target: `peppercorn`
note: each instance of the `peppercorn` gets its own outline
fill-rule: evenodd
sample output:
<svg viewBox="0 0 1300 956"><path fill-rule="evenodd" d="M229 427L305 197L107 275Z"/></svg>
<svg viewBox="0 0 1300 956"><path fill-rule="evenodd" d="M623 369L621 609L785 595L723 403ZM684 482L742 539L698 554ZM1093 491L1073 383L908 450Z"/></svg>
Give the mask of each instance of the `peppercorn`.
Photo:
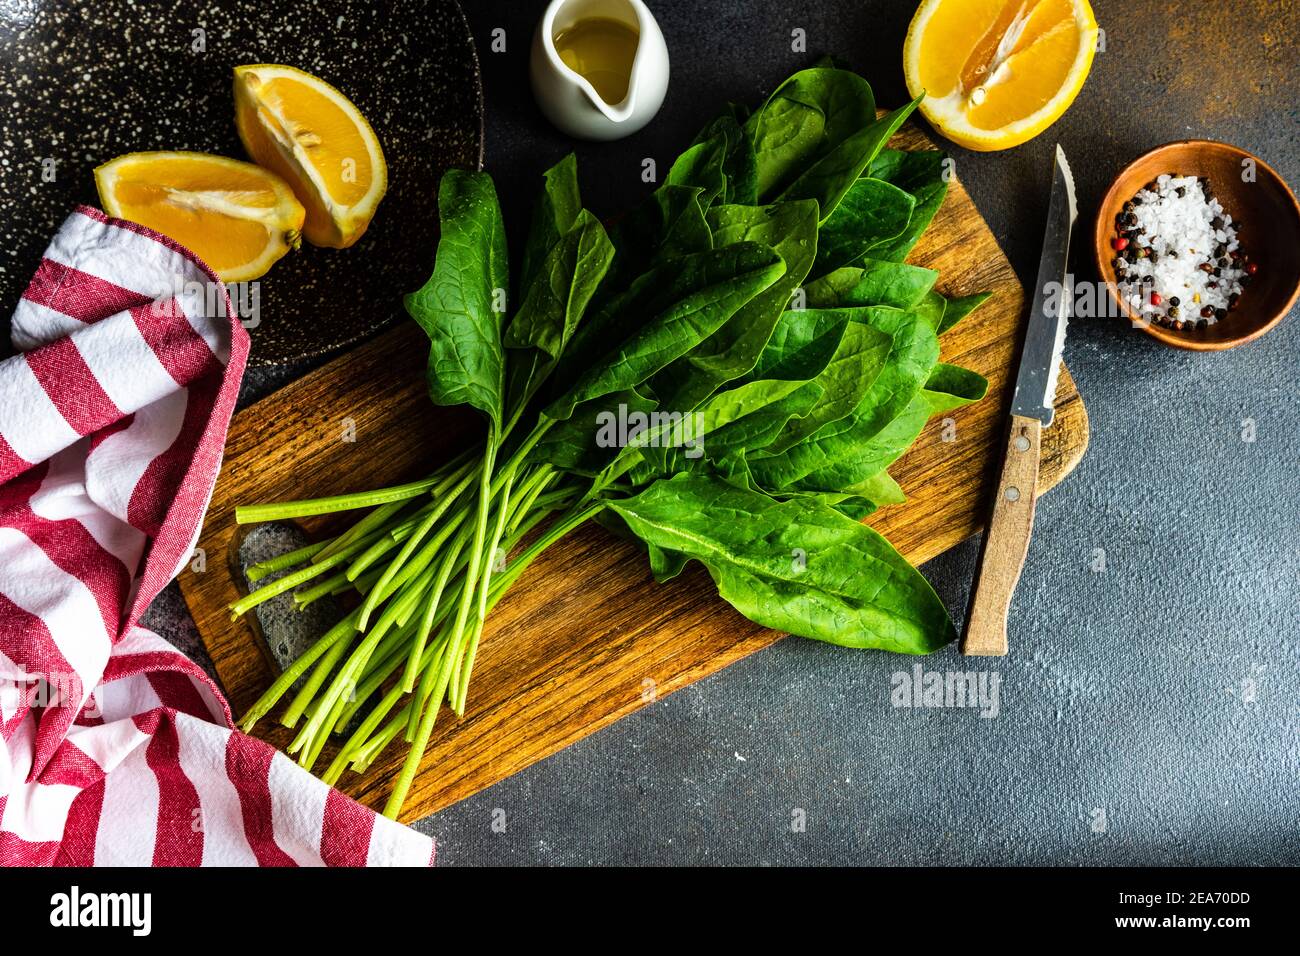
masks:
<svg viewBox="0 0 1300 956"><path fill-rule="evenodd" d="M1226 318L1228 314L1227 309L1220 308L1215 310L1215 315L1218 320L1222 320Z"/></svg>
<svg viewBox="0 0 1300 956"><path fill-rule="evenodd" d="M1221 217L1216 217L1212 219L1211 224L1214 229L1219 230L1223 228L1224 222Z"/></svg>
<svg viewBox="0 0 1300 956"><path fill-rule="evenodd" d="M1226 257L1222 257L1217 260L1217 262L1220 268L1227 268L1230 264L1230 260Z"/></svg>
<svg viewBox="0 0 1300 956"><path fill-rule="evenodd" d="M1245 270L1248 275L1252 276L1256 274L1258 270L1258 264L1253 262L1246 264Z"/></svg>
<svg viewBox="0 0 1300 956"><path fill-rule="evenodd" d="M1186 189L1183 187L1178 187L1175 191L1177 196L1180 198L1184 198L1186 194Z"/></svg>
<svg viewBox="0 0 1300 956"><path fill-rule="evenodd" d="M1207 287L1211 289L1218 289L1218 283L1213 281L1207 282Z"/></svg>
<svg viewBox="0 0 1300 956"><path fill-rule="evenodd" d="M1180 309L1175 305L1171 305L1168 311L1168 316L1172 319L1177 319L1180 313ZM1176 301L1175 299L1170 301Z"/></svg>
<svg viewBox="0 0 1300 956"><path fill-rule="evenodd" d="M1153 291L1150 296L1150 301L1153 306L1158 306L1162 304L1163 300L1162 296L1157 292Z"/></svg>
<svg viewBox="0 0 1300 956"><path fill-rule="evenodd" d="M1184 327L1184 322L1180 320L1172 323L1173 328L1178 331L1182 331Z"/></svg>
<svg viewBox="0 0 1300 956"><path fill-rule="evenodd" d="M1237 293L1232 293L1229 297L1228 301L1230 309L1235 307L1241 296Z"/></svg>
<svg viewBox="0 0 1300 956"><path fill-rule="evenodd" d="M1146 275L1143 279L1144 284L1151 284L1153 281L1153 277L1150 275Z"/></svg>
<svg viewBox="0 0 1300 956"><path fill-rule="evenodd" d="M1129 240L1123 236L1119 236L1112 239L1111 244L1114 249L1118 251L1122 251L1129 246Z"/></svg>
<svg viewBox="0 0 1300 956"><path fill-rule="evenodd" d="M1200 315L1204 318L1209 318L1214 316L1214 310L1211 306L1206 306L1202 308Z"/></svg>
<svg viewBox="0 0 1300 956"><path fill-rule="evenodd" d="M1232 250L1229 254L1234 261L1242 258L1242 253L1238 250Z"/></svg>
<svg viewBox="0 0 1300 956"><path fill-rule="evenodd" d="M1222 272L1221 268L1217 267L1212 267L1211 274L1217 277L1221 276Z"/></svg>
<svg viewBox="0 0 1300 956"><path fill-rule="evenodd" d="M1171 296L1169 301L1172 306L1176 307L1180 305L1182 300L1177 296Z"/></svg>
<svg viewBox="0 0 1300 956"><path fill-rule="evenodd" d="M1206 263L1202 263L1197 267L1202 271L1208 273L1212 272L1214 268L1209 262L1204 262Z"/></svg>
<svg viewBox="0 0 1300 956"><path fill-rule="evenodd" d="M1149 254L1147 247L1139 247L1138 252L1138 258L1147 258Z"/></svg>

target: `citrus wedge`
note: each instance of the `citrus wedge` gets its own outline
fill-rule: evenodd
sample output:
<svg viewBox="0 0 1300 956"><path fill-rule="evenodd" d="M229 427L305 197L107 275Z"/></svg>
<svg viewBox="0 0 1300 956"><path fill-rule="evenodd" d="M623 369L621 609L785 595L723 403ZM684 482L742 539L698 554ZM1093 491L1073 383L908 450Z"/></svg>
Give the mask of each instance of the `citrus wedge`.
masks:
<svg viewBox="0 0 1300 956"><path fill-rule="evenodd" d="M170 237L198 255L224 282L244 281L260 277L291 248L297 248L306 212L286 182L268 171L250 163L198 152L140 152L123 155L95 169L95 179L103 209L112 216L136 222Z"/></svg>
<svg viewBox="0 0 1300 956"><path fill-rule="evenodd" d="M387 187L387 171L382 149L369 123L352 102L325 81L294 67L262 64L235 67L234 87L237 129L247 151L256 162L284 177L307 209L304 236L314 245L338 248L350 246L365 232Z"/></svg>
<svg viewBox="0 0 1300 956"><path fill-rule="evenodd" d="M1098 28L1088 0L923 0L913 19L904 45L904 68L908 89L914 97L926 91L919 109L940 132L961 146L982 151L1006 149L1021 144L1042 132L1065 112L1079 92L1089 72L1096 48Z"/></svg>

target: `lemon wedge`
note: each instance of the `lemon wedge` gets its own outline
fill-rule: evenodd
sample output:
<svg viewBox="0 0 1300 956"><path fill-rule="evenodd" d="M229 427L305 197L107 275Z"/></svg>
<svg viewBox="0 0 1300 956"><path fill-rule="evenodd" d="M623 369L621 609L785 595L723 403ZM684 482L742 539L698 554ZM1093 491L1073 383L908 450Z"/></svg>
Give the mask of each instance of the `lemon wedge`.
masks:
<svg viewBox="0 0 1300 956"><path fill-rule="evenodd" d="M253 164L205 153L160 151L128 153L96 168L94 175L102 206L109 215L144 225L177 241L200 257L224 282L245 281L260 277L285 253L298 246L306 212L284 179Z"/></svg>
<svg viewBox="0 0 1300 956"><path fill-rule="evenodd" d="M919 108L932 125L957 144L973 150L990 151L1014 147L1038 135L1062 115L1078 95L1089 72L1097 46L1098 27L1088 0L923 0L913 19L904 44L904 70L910 94L927 93Z"/></svg>
<svg viewBox="0 0 1300 956"><path fill-rule="evenodd" d="M387 189L387 168L380 144L368 121L348 98L320 78L293 67L261 64L235 67L234 76L237 132L250 156L259 164L285 178L307 210L303 234L313 245L337 248L351 246L365 231Z"/></svg>

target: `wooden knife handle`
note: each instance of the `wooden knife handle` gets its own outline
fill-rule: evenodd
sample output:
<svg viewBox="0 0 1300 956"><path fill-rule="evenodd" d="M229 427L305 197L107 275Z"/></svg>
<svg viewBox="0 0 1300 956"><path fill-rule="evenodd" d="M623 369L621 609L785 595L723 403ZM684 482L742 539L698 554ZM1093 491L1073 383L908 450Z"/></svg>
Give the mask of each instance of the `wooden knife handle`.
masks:
<svg viewBox="0 0 1300 956"><path fill-rule="evenodd" d="M1025 561L1031 536L1037 493L1037 483L1041 453L1041 423L1038 419L1012 415L1005 457L984 536L967 613L965 629L960 647L962 654L982 656L1003 656L1008 650L1007 621L1011 600Z"/></svg>

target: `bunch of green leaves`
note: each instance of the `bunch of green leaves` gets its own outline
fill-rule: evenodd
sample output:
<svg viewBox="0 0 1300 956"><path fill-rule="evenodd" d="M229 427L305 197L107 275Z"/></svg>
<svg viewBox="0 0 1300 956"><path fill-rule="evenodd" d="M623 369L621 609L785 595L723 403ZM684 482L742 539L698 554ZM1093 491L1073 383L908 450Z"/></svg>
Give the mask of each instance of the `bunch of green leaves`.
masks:
<svg viewBox="0 0 1300 956"><path fill-rule="evenodd" d="M982 295L950 300L935 292L936 272L903 262L942 203L947 183L942 153L893 151L886 145L917 103L878 117L870 86L857 74L824 64L791 76L752 114L732 105L704 128L651 196L609 231L581 204L576 165L571 155L547 172L512 287L501 210L488 174L450 170L440 185L441 236L432 277L405 304L429 338L428 389L436 405L470 405L484 418L484 442L421 482L349 496L241 509L241 522L365 507L373 509L343 535L253 568L255 578L297 568L233 605L236 614L289 589L301 605L330 593L358 592L358 606L288 669L244 719L247 729L298 683L283 722L307 721L290 748L310 768L330 733L350 732L325 777L365 768L400 734L412 745L385 812L398 813L444 701L462 714L479 639L489 610L545 548L593 518L643 543L656 578L668 581L694 560L708 570L721 596L758 624L846 646L926 654L955 636L946 610L925 579L861 519L904 496L887 470L912 444L930 417L982 398L987 385L978 374L939 361L939 336L983 301Z"/></svg>

